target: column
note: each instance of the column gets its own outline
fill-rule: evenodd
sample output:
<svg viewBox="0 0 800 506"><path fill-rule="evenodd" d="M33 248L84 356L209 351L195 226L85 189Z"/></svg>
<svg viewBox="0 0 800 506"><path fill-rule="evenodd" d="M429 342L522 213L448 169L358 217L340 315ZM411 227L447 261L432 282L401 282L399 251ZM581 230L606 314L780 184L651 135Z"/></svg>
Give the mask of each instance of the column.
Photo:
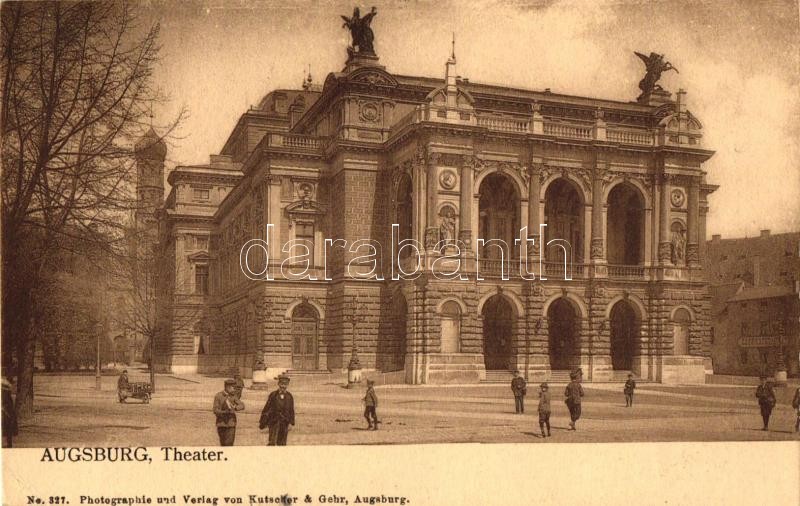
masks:
<svg viewBox="0 0 800 506"><path fill-rule="evenodd" d="M693 177L690 182L689 186L688 201L687 232L687 246L686 253L687 265L692 266L699 266L699 230L698 226L699 218L699 178Z"/></svg>
<svg viewBox="0 0 800 506"><path fill-rule="evenodd" d="M472 247L472 232L471 228L473 193L473 181L474 159L473 155L465 155L462 160L460 179L460 201L459 232L458 239L463 252L471 251Z"/></svg>
<svg viewBox="0 0 800 506"><path fill-rule="evenodd" d="M597 164L593 173L592 197L591 234L590 258L592 263L605 263L604 239L603 222L603 182L604 168Z"/></svg>
<svg viewBox="0 0 800 506"><path fill-rule="evenodd" d="M527 254L529 258L539 257L541 249L540 224L540 219L539 210L541 185L540 174L542 165L534 162L529 169L529 174L530 178L529 182L528 201L528 221L527 225L529 238L533 238L534 242L533 247L528 247Z"/></svg>
<svg viewBox="0 0 800 506"><path fill-rule="evenodd" d="M670 210L669 183L670 177L666 174L662 174L659 179L660 184L659 209L659 233L658 256L659 264L664 265L671 265L671 246L669 238L670 228Z"/></svg>
<svg viewBox="0 0 800 506"><path fill-rule="evenodd" d="M427 158L427 185L426 189L427 201L426 226L424 246L426 250L433 250L435 245L439 240L439 232L437 212L436 208L438 188L437 168L440 156L438 153L430 153Z"/></svg>
<svg viewBox="0 0 800 506"><path fill-rule="evenodd" d="M416 153L412 166L413 202L413 214L412 218L413 224L412 237L422 245L424 244L425 229L427 218L426 211L427 207L426 182L426 155L424 146L419 146Z"/></svg>
<svg viewBox="0 0 800 506"><path fill-rule="evenodd" d="M281 213L281 185L282 181L280 176L273 175L268 177L268 219L267 223L273 224L272 232L269 241L269 263L280 264L281 260Z"/></svg>

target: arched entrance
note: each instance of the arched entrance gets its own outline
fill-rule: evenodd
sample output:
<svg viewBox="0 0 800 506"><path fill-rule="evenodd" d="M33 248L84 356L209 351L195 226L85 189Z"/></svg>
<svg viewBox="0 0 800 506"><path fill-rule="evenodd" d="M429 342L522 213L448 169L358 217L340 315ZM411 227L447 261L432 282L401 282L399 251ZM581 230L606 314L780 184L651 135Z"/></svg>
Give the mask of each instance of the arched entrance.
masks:
<svg viewBox="0 0 800 506"><path fill-rule="evenodd" d="M481 258L487 259L500 260L502 247L504 260L518 257L518 247L513 240L518 237L520 222L520 204L519 197L515 183L509 176L497 172L489 175L481 182L479 192L479 238L483 239L486 243L480 252ZM505 244L499 247L488 241L494 239L502 240Z"/></svg>
<svg viewBox="0 0 800 506"><path fill-rule="evenodd" d="M675 312L672 319L673 331L673 355L688 355L689 353L688 341L689 333L689 328L691 321L691 317L688 311L684 308L678 308Z"/></svg>
<svg viewBox="0 0 800 506"><path fill-rule="evenodd" d="M494 295L484 303L482 312L483 320L484 361L486 370L509 370L512 365L513 348L512 343L514 313L510 303L500 295Z"/></svg>
<svg viewBox="0 0 800 506"><path fill-rule="evenodd" d="M608 196L607 233L608 240L607 249L608 264L633 265L640 265L644 257L644 202L638 189L630 183L621 183L612 188Z"/></svg>
<svg viewBox="0 0 800 506"><path fill-rule="evenodd" d="M292 366L295 369L306 370L314 370L318 368L318 315L316 309L309 304L305 303L297 306L292 313Z"/></svg>
<svg viewBox="0 0 800 506"><path fill-rule="evenodd" d="M633 358L637 351L637 347L640 331L640 321L635 310L631 304L624 300L620 300L612 307L611 314L611 350L612 368L615 370L632 370Z"/></svg>
<svg viewBox="0 0 800 506"><path fill-rule="evenodd" d="M551 370L563 370L572 368L572 360L578 350L578 319L573 305L566 298L559 298L551 303L547 312L548 321L549 351Z"/></svg>
<svg viewBox="0 0 800 506"><path fill-rule="evenodd" d="M564 239L572 246L572 256L575 262L583 263L583 201L575 187L568 179L560 178L553 181L547 188L545 195L545 246L551 239ZM558 247L554 245L549 248L545 248L545 255L548 262L562 262L563 251Z"/></svg>

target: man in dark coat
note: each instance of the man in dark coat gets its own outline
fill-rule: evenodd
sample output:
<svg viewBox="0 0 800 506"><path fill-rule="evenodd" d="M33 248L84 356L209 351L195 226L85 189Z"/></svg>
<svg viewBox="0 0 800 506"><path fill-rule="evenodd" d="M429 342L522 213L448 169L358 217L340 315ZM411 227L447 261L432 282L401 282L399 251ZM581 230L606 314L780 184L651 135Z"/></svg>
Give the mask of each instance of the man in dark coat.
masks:
<svg viewBox="0 0 800 506"><path fill-rule="evenodd" d="M515 399L515 409L517 414L524 414L524 398L526 394L526 381L519 374L521 373L516 369L513 374L514 376L511 382L511 389Z"/></svg>
<svg viewBox="0 0 800 506"><path fill-rule="evenodd" d="M14 401L12 395L12 385L6 378L2 378L2 424L3 448L9 448L13 447L13 436L18 434L17 420Z"/></svg>
<svg viewBox="0 0 800 506"><path fill-rule="evenodd" d="M269 433L268 446L286 446L289 428L289 426L295 426L295 416L293 396L287 390L289 382L289 377L281 374L278 378L278 390L273 391L268 397L266 404L263 409L260 417L259 428L262 429L269 426Z"/></svg>
<svg viewBox="0 0 800 506"><path fill-rule="evenodd" d="M374 388L374 380L367 380L367 390L363 400L365 405L364 417L368 420L368 429L378 430L378 418L376 412L378 401Z"/></svg>
<svg viewBox="0 0 800 506"><path fill-rule="evenodd" d="M576 423L581 415L581 399L584 395L584 392L580 383L582 374L581 375L580 369L569 374L571 379L565 390L565 401L569 410L571 420L569 430L576 430Z"/></svg>
<svg viewBox="0 0 800 506"><path fill-rule="evenodd" d="M758 400L761 412L763 422L763 426L762 430L767 431L768 429L768 425L772 410L776 403L775 393L771 383L767 382L767 378L764 376L760 376L760 384L757 388L755 395Z"/></svg>
<svg viewBox="0 0 800 506"><path fill-rule="evenodd" d="M633 403L633 397L634 391L636 387L636 383L633 378L633 374L628 374L628 378L624 386L624 391L626 402L626 407L632 407Z"/></svg>
<svg viewBox="0 0 800 506"><path fill-rule="evenodd" d="M128 377L127 370L123 370L118 380L118 394L119 402L125 402L125 400L129 394L129 381Z"/></svg>
<svg viewBox="0 0 800 506"><path fill-rule="evenodd" d="M547 382L540 384L539 403L538 407L539 419L539 423L542 437L551 436L550 429L551 399ZM545 425L548 431L545 434Z"/></svg>
<svg viewBox="0 0 800 506"><path fill-rule="evenodd" d="M216 425L220 443L221 446L233 446L234 442L237 422L236 411L244 410L244 404L235 397L235 380L231 379L227 379L224 383L224 390L215 395L213 407L213 411L216 416Z"/></svg>

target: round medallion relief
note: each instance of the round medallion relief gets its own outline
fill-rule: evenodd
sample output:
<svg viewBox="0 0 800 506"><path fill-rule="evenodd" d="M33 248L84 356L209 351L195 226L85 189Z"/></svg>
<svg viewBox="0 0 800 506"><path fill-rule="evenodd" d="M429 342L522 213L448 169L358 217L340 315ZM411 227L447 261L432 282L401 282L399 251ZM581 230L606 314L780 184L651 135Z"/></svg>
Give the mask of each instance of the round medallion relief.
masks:
<svg viewBox="0 0 800 506"><path fill-rule="evenodd" d="M441 173L439 179L440 183L442 187L448 190L452 190L456 185L457 177L453 171L447 170Z"/></svg>
<svg viewBox="0 0 800 506"><path fill-rule="evenodd" d="M685 194L680 190L676 189L671 192L670 200L671 198L671 204L675 207L682 207L684 203L685 199Z"/></svg>
<svg viewBox="0 0 800 506"><path fill-rule="evenodd" d="M380 117L380 113L377 104L373 103L366 103L361 106L360 112L360 116L362 121L369 122L377 122Z"/></svg>

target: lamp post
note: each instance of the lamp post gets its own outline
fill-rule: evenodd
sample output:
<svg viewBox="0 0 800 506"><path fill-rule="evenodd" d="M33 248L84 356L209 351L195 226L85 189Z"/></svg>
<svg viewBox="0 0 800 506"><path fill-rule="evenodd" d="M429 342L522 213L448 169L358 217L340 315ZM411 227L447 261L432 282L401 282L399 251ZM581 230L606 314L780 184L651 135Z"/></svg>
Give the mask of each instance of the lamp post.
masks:
<svg viewBox="0 0 800 506"><path fill-rule="evenodd" d="M350 306L350 311L345 315L345 319L351 324L352 332L352 336L351 357L348 366L348 388L350 388L355 384L361 382L361 365L358 356L358 348L356 340L356 325L365 319L366 308L364 304L360 304L356 296Z"/></svg>

